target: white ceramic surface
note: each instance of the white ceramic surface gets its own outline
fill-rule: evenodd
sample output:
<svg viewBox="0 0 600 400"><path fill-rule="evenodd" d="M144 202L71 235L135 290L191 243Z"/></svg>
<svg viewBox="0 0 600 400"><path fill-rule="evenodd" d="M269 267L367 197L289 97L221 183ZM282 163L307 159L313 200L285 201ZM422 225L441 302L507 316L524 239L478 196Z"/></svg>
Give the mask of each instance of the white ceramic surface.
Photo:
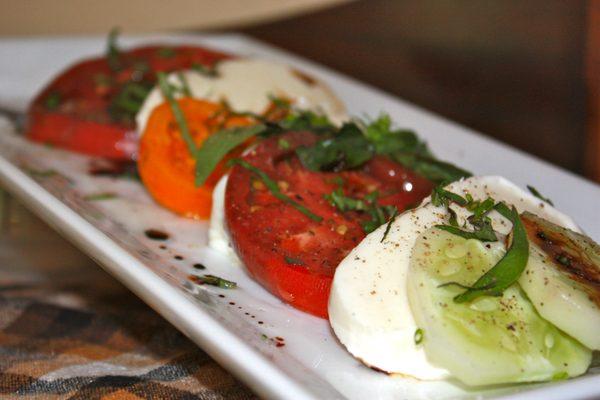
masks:
<svg viewBox="0 0 600 400"><path fill-rule="evenodd" d="M325 398L374 399L506 398L519 399L600 399L600 370L567 382L494 388L483 390L468 390L455 382L420 382L409 378L391 377L368 369L348 355L332 334L327 322L292 309L273 297L247 276L245 272L206 247L207 224L179 218L154 204L139 183L126 179L95 177L88 174L91 158L29 143L14 133L7 121L0 119L0 181L29 207L75 243L223 365L261 395L270 398L305 399ZM290 63L325 80L346 103L351 113L375 115L382 111L388 112L398 124L415 130L428 141L436 154L480 174L501 174L520 185L532 184L555 201L559 209L569 214L596 240L600 240L600 215L595 206L600 200L600 187L504 145L497 143L374 89L309 62L241 36L221 35L217 36L141 37L123 39L124 45L154 42L183 42L207 45L237 54L260 56ZM0 42L0 105L21 110L53 73L82 56L97 54L105 49L102 38L9 39ZM228 290L190 284L186 277L193 272L211 273L238 282L238 289ZM164 243L146 238L143 232L151 227L171 233L171 238ZM86 200L86 194L115 193L117 198L99 201ZM194 271L192 264L200 262L207 266L207 271ZM183 256L184 260L175 260L174 255Z"/></svg>

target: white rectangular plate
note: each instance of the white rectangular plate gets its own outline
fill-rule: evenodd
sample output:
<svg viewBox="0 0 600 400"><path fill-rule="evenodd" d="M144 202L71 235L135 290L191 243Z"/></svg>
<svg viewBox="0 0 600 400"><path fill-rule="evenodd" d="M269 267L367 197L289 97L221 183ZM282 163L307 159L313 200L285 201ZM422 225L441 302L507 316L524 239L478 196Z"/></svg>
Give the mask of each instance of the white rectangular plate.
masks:
<svg viewBox="0 0 600 400"><path fill-rule="evenodd" d="M260 395L270 398L306 399L324 398L373 399L511 398L516 399L591 399L600 397L600 371L593 371L581 378L559 383L499 387L482 390L469 390L455 382L423 382L401 377L392 377L370 370L348 355L332 334L327 322L300 312L282 303L249 278L241 267L233 265L206 247L207 224L177 217L153 203L139 183L124 179L89 176L91 158L29 143L14 133L7 121L0 119L0 181L28 206L95 259L107 270ZM352 115L374 115L387 111L398 124L415 130L428 141L436 154L480 174L501 174L522 186L531 183L554 200L558 207L571 216L596 240L600 239L600 190L598 186L532 157L493 141L374 89L307 61L242 36L222 35L218 36L139 37L123 39L125 45L154 42L185 43L205 45L236 54L259 56L291 64L326 81L345 102ZM81 57L102 53L105 44L103 38L5 39L0 44L0 105L23 110L32 97L55 73ZM195 262L208 266L205 271L237 282L239 287L234 290L192 286L187 279ZM151 228L163 230L172 236L166 243L145 238L144 231ZM88 194L115 192L118 198L100 201L85 200Z"/></svg>

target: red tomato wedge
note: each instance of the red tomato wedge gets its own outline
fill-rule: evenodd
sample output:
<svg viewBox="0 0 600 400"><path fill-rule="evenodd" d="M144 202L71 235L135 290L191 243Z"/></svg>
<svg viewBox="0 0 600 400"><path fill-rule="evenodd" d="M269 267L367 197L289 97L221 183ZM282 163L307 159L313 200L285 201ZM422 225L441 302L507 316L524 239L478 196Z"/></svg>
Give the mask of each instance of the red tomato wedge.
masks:
<svg viewBox="0 0 600 400"><path fill-rule="evenodd" d="M341 212L334 208L325 197L337 188L342 177L344 193L358 199L375 190L380 193L379 205L394 205L401 211L418 203L431 192L433 184L383 156L377 156L357 170L338 172L315 172L305 169L293 151L299 146L312 144L318 139L315 134L307 132L292 132L261 141L252 151L243 156L244 160L265 173L278 184L280 191L323 219L318 223L292 206L277 199L253 173L244 167L237 165L231 169L225 195L225 218L235 248L250 274L269 291L284 301L299 309L327 319L327 303L334 271L339 263L366 235L360 223L369 217L358 211ZM283 149L279 145L281 138L290 144Z"/></svg>
<svg viewBox="0 0 600 400"><path fill-rule="evenodd" d="M111 69L107 57L99 57L82 61L68 68L47 85L33 101L28 111L28 123L26 134L29 139L78 152L118 160L130 160L134 158L137 147L137 137L134 131L135 123L130 114L135 114L135 103L140 104L147 92L156 84L156 71L171 71L191 68L195 65L210 67L216 62L230 56L198 47L186 46L147 46L119 53L119 68Z"/></svg>

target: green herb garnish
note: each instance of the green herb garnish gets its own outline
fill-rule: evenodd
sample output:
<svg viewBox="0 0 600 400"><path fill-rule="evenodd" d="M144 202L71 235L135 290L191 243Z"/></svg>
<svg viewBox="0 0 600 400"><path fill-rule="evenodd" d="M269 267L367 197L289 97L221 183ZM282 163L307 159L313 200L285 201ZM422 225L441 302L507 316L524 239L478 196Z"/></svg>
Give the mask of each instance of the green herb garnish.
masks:
<svg viewBox="0 0 600 400"><path fill-rule="evenodd" d="M45 108L52 111L57 109L61 102L61 95L58 91L54 91L50 93L49 93L46 98L44 102Z"/></svg>
<svg viewBox="0 0 600 400"><path fill-rule="evenodd" d="M396 207L391 205L383 206L377 204L378 192L373 192L368 194L362 199L353 198L345 195L342 188L340 186L331 193L324 196L329 201L331 205L335 207L342 212L353 211L363 212L368 214L370 219L361 222L361 226L366 233L370 233L391 219L393 215L397 213Z"/></svg>
<svg viewBox="0 0 600 400"><path fill-rule="evenodd" d="M414 343L417 345L421 344L423 342L424 338L424 332L421 328L417 328L415 331L414 336Z"/></svg>
<svg viewBox="0 0 600 400"><path fill-rule="evenodd" d="M57 171L53 169L43 170L39 170L27 167L24 167L24 170L30 175L34 177L38 177L42 178L54 176L58 175Z"/></svg>
<svg viewBox="0 0 600 400"><path fill-rule="evenodd" d="M117 42L118 36L120 32L119 28L114 27L109 33L107 44L107 49L106 56L109 67L112 71L117 71L121 69L120 51L118 47Z"/></svg>
<svg viewBox="0 0 600 400"><path fill-rule="evenodd" d="M250 138L266 130L265 125L252 125L254 126L232 128L219 131L209 136L202 144L200 148L195 151L194 155L196 160L195 179L196 186L201 186L210 175L218 163L232 150Z"/></svg>
<svg viewBox="0 0 600 400"><path fill-rule="evenodd" d="M175 56L176 55L176 51L174 48L168 47L163 47L157 50L157 54L159 57L166 58L171 58Z"/></svg>
<svg viewBox="0 0 600 400"><path fill-rule="evenodd" d="M398 214L398 213L397 209L395 209L393 214L389 220L386 227L384 234L380 242L384 242L384 241L388 235L391 229L391 227L396 218Z"/></svg>
<svg viewBox="0 0 600 400"><path fill-rule="evenodd" d="M194 63L191 65L191 69L203 75L210 77L215 77L219 75L213 65L213 67L208 67L203 65L199 63Z"/></svg>
<svg viewBox="0 0 600 400"><path fill-rule="evenodd" d="M527 185L527 188L532 194L533 195L539 199L547 203L552 206L554 206L553 202L548 198L543 196L536 188L530 185Z"/></svg>
<svg viewBox="0 0 600 400"><path fill-rule="evenodd" d="M284 258L287 264L300 266L304 266L305 264L302 260L295 258L287 256L284 256Z"/></svg>
<svg viewBox="0 0 600 400"><path fill-rule="evenodd" d="M338 171L356 168L360 166L372 158L374 154L373 146L367 141L357 126L353 124L345 124L335 136L319 141L315 145L308 147L304 146L296 149L296 153L305 167L313 171Z"/></svg>
<svg viewBox="0 0 600 400"><path fill-rule="evenodd" d="M83 199L87 201L96 201L112 199L119 197L114 193L110 192L99 192L101 193L97 193L89 194L84 196Z"/></svg>
<svg viewBox="0 0 600 400"><path fill-rule="evenodd" d="M287 150L289 149L291 145L290 144L286 139L282 138L281 137L278 141L278 145L280 149Z"/></svg>
<svg viewBox="0 0 600 400"><path fill-rule="evenodd" d="M109 111L113 120L118 121L132 122L142 106L147 96L150 92L152 88L152 84L129 81L123 85L118 93L111 101L109 107Z"/></svg>
<svg viewBox="0 0 600 400"><path fill-rule="evenodd" d="M199 276L193 275L194 279L200 283L209 285L214 286L225 289L233 289L237 287L236 282L231 281L212 275L207 275Z"/></svg>
<svg viewBox="0 0 600 400"><path fill-rule="evenodd" d="M276 198L290 205L300 212L302 213L312 220L318 222L322 221L323 218L313 213L309 209L287 196L281 192L277 183L270 178L267 174L258 168L241 159L236 159L231 162L238 165L239 165L257 175Z"/></svg>
<svg viewBox="0 0 600 400"><path fill-rule="evenodd" d="M431 196L431 203L435 206L441 206L448 207L449 203L453 202L461 206L465 206L468 204L468 200L457 194L449 191L443 188L449 183L445 182L433 188Z"/></svg>
<svg viewBox="0 0 600 400"><path fill-rule="evenodd" d="M525 268L529 255L529 245L526 233L517 211L514 207L510 209L503 203L499 203L494 207L499 213L510 220L513 224L512 235L512 242L508 250L499 262L482 276L468 289L463 293L454 298L454 302L461 303L471 301L481 296L501 296L505 289L506 289L516 282Z"/></svg>
<svg viewBox="0 0 600 400"><path fill-rule="evenodd" d="M178 71L176 74L181 84L181 91L184 97L192 97L192 93L190 87L186 78L182 72Z"/></svg>
<svg viewBox="0 0 600 400"><path fill-rule="evenodd" d="M167 101L173 113L183 139L186 144L191 155L195 158L197 149L196 150L196 145L190 133L185 116L174 97L173 89L167 80L166 74L163 72L158 72L157 76L160 89L164 97Z"/></svg>
<svg viewBox="0 0 600 400"><path fill-rule="evenodd" d="M455 235L462 237L466 239L474 239L479 240L483 242L492 242L497 241L496 235L492 227L490 217L485 217L487 218L483 219L479 226L472 231L468 231L461 229L456 226L450 225L436 225L435 227Z"/></svg>

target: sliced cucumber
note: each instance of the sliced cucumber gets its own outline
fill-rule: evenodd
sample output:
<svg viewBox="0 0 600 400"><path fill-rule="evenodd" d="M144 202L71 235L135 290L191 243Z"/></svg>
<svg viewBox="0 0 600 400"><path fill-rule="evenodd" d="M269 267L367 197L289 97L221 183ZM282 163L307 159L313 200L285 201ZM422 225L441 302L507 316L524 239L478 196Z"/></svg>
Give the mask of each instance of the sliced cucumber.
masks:
<svg viewBox="0 0 600 400"><path fill-rule="evenodd" d="M600 247L589 238L551 223L530 213L524 213L521 218L527 231L530 247L530 256L525 270L519 279L519 283L541 316L591 349L600 350Z"/></svg>
<svg viewBox="0 0 600 400"><path fill-rule="evenodd" d="M457 285L439 286L449 282L456 282L462 285L469 285L498 262L504 253L504 245L498 242L486 244L472 239L468 240L434 228L425 232L417 241L413 249L408 277L408 291L410 306L418 326L422 329L422 345L429 361L440 367L445 368L454 376L468 385L480 385L551 380L556 377L575 376L585 373L591 361L591 351L540 317L517 283L510 287L499 297L481 297L469 303L455 303L452 298L465 290Z"/></svg>

